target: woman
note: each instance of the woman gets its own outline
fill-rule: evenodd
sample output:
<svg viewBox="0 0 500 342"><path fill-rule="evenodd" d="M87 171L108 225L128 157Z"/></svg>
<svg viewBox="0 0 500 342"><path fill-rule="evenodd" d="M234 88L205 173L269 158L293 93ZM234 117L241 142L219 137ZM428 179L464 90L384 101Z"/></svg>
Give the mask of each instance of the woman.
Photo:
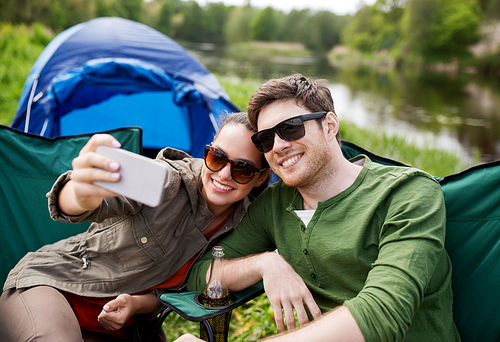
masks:
<svg viewBox="0 0 500 342"><path fill-rule="evenodd" d="M151 208L95 186L94 181L119 181L119 165L109 158L96 154L95 150L98 145L119 146L119 142L109 135L94 135L82 149L79 156L73 160L73 171L61 175L48 195L50 212L53 219L65 222L94 221L85 233L42 247L37 251L26 255L8 275L0 301L0 341L94 341L131 340L133 315L151 313L155 316L158 291L181 289L191 264L223 234L235 227L244 214L249 203L248 195L252 189L263 184L270 173L265 160L251 142L252 129L245 113L235 113L226 117L212 144L206 147L204 160L193 158L183 152L169 148L162 150L157 158L168 165L168 173L161 205Z"/></svg>

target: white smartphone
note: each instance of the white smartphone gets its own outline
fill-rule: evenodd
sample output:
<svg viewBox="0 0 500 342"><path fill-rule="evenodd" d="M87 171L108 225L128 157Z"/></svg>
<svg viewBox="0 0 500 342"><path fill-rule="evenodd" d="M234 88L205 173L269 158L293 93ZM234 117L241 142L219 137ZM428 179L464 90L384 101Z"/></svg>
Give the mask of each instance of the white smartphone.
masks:
<svg viewBox="0 0 500 342"><path fill-rule="evenodd" d="M117 182L95 181L94 184L103 188L114 192L151 207L156 207L160 203L167 174L167 166L158 161L146 157L123 149L115 148L103 145L99 145L96 149L96 153L106 156L114 160L120 164L119 172L121 176L120 180Z"/></svg>

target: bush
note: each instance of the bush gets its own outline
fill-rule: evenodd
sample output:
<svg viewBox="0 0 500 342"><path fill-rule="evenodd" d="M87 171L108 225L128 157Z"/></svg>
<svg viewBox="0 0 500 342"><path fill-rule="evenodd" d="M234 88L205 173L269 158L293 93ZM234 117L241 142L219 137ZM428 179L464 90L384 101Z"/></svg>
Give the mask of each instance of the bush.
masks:
<svg viewBox="0 0 500 342"><path fill-rule="evenodd" d="M23 86L32 66L41 52L52 38L41 24L35 24L31 27L23 24L17 25L13 25L7 22L0 23L0 124L4 125L8 125L14 117L17 104L23 88Z"/></svg>

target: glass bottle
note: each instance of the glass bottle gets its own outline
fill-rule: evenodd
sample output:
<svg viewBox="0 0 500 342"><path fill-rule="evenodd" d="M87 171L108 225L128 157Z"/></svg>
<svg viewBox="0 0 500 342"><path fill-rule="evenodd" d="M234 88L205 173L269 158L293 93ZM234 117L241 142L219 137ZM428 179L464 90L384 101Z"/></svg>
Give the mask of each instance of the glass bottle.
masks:
<svg viewBox="0 0 500 342"><path fill-rule="evenodd" d="M230 297L228 289L224 282L224 271L222 262L224 258L224 251L222 246L213 246L212 261L209 270L209 280L204 290L201 295L201 304L208 307L218 307L225 306L230 304ZM215 342L226 342L228 338L228 334L231 315L231 310L225 313L208 320L212 328L214 334ZM208 333L202 321L200 324L200 338L206 341L209 341Z"/></svg>

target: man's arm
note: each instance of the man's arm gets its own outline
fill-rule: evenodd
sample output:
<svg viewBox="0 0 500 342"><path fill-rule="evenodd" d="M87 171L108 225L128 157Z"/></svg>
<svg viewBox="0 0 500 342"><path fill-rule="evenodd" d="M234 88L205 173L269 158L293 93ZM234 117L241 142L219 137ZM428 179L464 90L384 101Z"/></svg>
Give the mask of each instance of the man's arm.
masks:
<svg viewBox="0 0 500 342"><path fill-rule="evenodd" d="M364 342L365 340L356 322L345 305L333 310L314 321L295 331L290 331L266 338L261 341L284 342L301 342L305 341L326 342ZM192 335L186 334L173 342L196 342L201 340Z"/></svg>

